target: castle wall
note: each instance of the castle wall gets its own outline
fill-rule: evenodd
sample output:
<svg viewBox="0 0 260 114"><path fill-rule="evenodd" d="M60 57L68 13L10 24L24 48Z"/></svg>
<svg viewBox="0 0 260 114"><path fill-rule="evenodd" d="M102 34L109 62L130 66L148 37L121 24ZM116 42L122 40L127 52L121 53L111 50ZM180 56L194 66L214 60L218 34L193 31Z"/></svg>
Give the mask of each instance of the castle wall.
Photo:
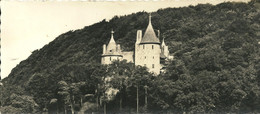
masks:
<svg viewBox="0 0 260 114"><path fill-rule="evenodd" d="M142 37L142 30L137 30L136 40L135 47L134 59L135 65L141 65L141 61L140 63L141 59L141 51L139 51L139 49L140 45L139 45L141 41Z"/></svg>
<svg viewBox="0 0 260 114"><path fill-rule="evenodd" d="M133 64L134 60L133 62L134 52L132 51L128 52L122 52L123 58L124 59L128 61L126 62L132 62Z"/></svg>
<svg viewBox="0 0 260 114"><path fill-rule="evenodd" d="M136 64L134 65L138 65L147 67L149 71L154 73L155 75L160 74L160 71L163 65L160 64L160 56L162 56L162 62L166 59L173 58L173 56L169 56L169 53L168 46L165 45L164 38L162 44L160 44L159 35L159 30L158 33L158 38L156 35L152 26L151 19L151 14L149 17L149 23L146 30L144 35L142 35L142 30L137 30L136 41L135 46L135 50L133 53L132 51L128 52L121 52L120 45L115 43L113 36L114 31L110 32L112 33L111 38L109 43L106 48L106 45L103 46L103 51L101 63L104 64L110 64L115 60L122 60L124 59L128 61L126 62L132 62Z"/></svg>
<svg viewBox="0 0 260 114"><path fill-rule="evenodd" d="M104 56L103 55L101 64L111 64L113 61L118 60L122 60L122 57L118 56Z"/></svg>
<svg viewBox="0 0 260 114"><path fill-rule="evenodd" d="M160 55L161 51L160 46L159 44L136 44L135 55L135 65L146 66L149 70L150 72L154 72L155 74L159 74L160 72L161 67L160 62Z"/></svg>
<svg viewBox="0 0 260 114"><path fill-rule="evenodd" d="M140 57L141 54L141 51L139 51L140 49L139 50L140 46L141 45L137 44L135 46L134 61L135 65L141 65L141 61L140 63L141 59L141 55Z"/></svg>

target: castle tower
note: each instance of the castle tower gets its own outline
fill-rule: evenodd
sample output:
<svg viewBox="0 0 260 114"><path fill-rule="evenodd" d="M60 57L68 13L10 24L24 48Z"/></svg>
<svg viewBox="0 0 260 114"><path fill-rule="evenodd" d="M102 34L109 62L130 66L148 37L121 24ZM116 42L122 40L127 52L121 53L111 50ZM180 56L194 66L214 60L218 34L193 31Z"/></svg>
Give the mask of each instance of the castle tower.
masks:
<svg viewBox="0 0 260 114"><path fill-rule="evenodd" d="M121 60L122 58L122 56L120 46L121 45L117 44L116 43L113 36L114 31L111 31L111 38L107 46L106 45L105 43L103 46L103 52L102 57L101 64L110 64L113 62L111 61L117 60Z"/></svg>
<svg viewBox="0 0 260 114"><path fill-rule="evenodd" d="M169 54L168 45L167 47L164 41L164 38L163 38L161 46L162 52L161 53L167 57L169 56Z"/></svg>
<svg viewBox="0 0 260 114"><path fill-rule="evenodd" d="M159 74L160 72L161 67L160 62L160 57L161 49L160 42L155 33L151 22L151 13L149 16L149 23L147 27L143 37L142 38L142 33L139 29L137 32L137 38L135 48L135 65L146 66L149 70L150 72L154 72L155 74Z"/></svg>
<svg viewBox="0 0 260 114"><path fill-rule="evenodd" d="M140 47L140 43L142 38L142 30L138 30L137 33L135 47L135 52L134 59L135 65L138 65L136 63L140 63L141 61L141 51L139 51ZM141 64L138 64L139 65Z"/></svg>

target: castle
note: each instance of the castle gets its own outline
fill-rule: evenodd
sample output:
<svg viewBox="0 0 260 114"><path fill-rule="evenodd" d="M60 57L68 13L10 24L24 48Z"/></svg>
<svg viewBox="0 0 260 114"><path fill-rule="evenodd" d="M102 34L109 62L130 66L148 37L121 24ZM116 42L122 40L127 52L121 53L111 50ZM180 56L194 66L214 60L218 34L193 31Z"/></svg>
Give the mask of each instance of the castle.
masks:
<svg viewBox="0 0 260 114"><path fill-rule="evenodd" d="M163 38L162 43L161 43L158 37L159 37L159 31L157 37L156 35L153 28L151 20L151 15L149 15L149 23L143 36L142 34L142 30L137 30L135 49L134 51L125 52L121 50L120 45L115 42L113 34L114 33L112 30L111 34L111 38L107 46L104 43L103 47L103 52L102 57L101 64L110 64L115 60L127 60L128 62L132 62L136 65L144 66L148 68L149 71L155 73L153 74L158 74L164 70L165 62L166 61L174 58L169 53L168 47L165 43Z"/></svg>

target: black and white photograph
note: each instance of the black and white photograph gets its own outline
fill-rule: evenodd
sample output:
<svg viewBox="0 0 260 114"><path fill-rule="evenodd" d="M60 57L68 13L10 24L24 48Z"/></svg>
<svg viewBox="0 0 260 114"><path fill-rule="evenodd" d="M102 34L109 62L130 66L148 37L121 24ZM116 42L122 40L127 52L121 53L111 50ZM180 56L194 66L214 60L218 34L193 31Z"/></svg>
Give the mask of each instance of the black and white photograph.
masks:
<svg viewBox="0 0 260 114"><path fill-rule="evenodd" d="M2 0L0 4L1 8L1 29L0 34L1 48L0 107L0 114L29 114L149 114L179 114L210 113L216 114L235 113L260 113L260 0Z"/></svg>

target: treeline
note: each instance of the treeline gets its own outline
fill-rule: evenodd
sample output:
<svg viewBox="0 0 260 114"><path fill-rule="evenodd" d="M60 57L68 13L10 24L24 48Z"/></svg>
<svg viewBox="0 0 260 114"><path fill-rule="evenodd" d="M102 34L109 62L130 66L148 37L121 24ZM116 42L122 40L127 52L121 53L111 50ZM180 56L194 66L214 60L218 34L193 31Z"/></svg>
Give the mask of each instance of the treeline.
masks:
<svg viewBox="0 0 260 114"><path fill-rule="evenodd" d="M260 40L260 13L258 1L252 1L248 3L222 3L215 6L208 4L178 8L172 8L162 9L152 13L152 21L154 28L161 31L160 39L165 38L166 43L169 47L169 51L174 54L175 59L168 64L166 71L158 76L154 76L146 71L144 67L137 67L130 63L122 62L117 62L109 66L104 66L100 65L100 56L102 52L102 45L109 41L111 27L115 30L115 40L120 43L123 50L134 50L134 46L136 35L136 31L140 29L144 30L148 23L148 13L142 12L120 17L116 16L108 22L104 20L95 24L76 31L70 31L59 36L52 42L41 49L34 51L28 59L22 62L14 68L8 78L4 79L1 94L3 96L1 100L2 112L58 112L62 113L69 112L97 112L104 113L104 109L108 112L137 112L137 103L139 112L168 112L181 113L185 112L190 113L202 112L207 113L229 112L236 113L259 113L260 101L260 46L258 43ZM119 89L113 97L105 93L111 87Z"/></svg>

